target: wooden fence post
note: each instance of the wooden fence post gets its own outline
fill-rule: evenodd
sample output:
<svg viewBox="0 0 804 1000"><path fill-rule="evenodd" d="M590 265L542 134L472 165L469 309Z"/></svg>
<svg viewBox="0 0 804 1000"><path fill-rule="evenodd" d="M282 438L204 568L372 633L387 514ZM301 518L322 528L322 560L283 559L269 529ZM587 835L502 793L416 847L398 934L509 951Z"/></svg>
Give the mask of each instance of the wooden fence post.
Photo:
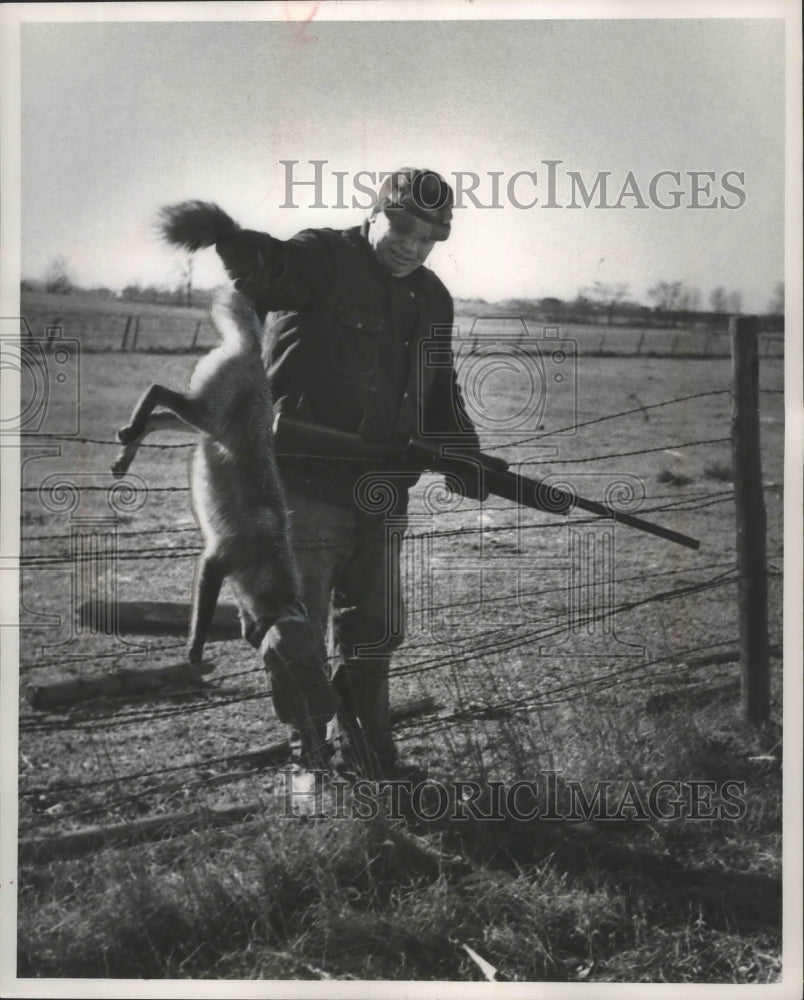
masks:
<svg viewBox="0 0 804 1000"><path fill-rule="evenodd" d="M132 338L131 345L131 351L136 350L137 344L140 328L140 321L141 317L137 315L134 321Z"/></svg>
<svg viewBox="0 0 804 1000"><path fill-rule="evenodd" d="M191 351L195 349L203 321L198 320L193 334L192 341L190 348Z"/></svg>
<svg viewBox="0 0 804 1000"><path fill-rule="evenodd" d="M126 351L127 347L127 342L131 325L133 318L130 314L126 320L126 324L122 339L120 348L121 352Z"/></svg>
<svg viewBox="0 0 804 1000"><path fill-rule="evenodd" d="M758 322L756 316L743 316L730 319L730 329L733 372L733 403L731 427L733 476L735 487L738 580L738 600L742 672L741 699L743 713L749 721L756 723L768 720L770 707L766 542L766 516L763 492L760 453L758 372Z"/></svg>
<svg viewBox="0 0 804 1000"><path fill-rule="evenodd" d="M61 317L56 317L46 329L46 336L47 338L45 348L46 353L51 353L62 334L62 322Z"/></svg>

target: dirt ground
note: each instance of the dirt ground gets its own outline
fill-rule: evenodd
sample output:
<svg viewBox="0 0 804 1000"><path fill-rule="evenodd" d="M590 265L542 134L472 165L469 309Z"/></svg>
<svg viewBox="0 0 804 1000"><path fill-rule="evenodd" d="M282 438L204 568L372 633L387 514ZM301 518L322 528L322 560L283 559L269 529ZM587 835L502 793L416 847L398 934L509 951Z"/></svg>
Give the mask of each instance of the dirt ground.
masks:
<svg viewBox="0 0 804 1000"><path fill-rule="evenodd" d="M637 515L701 539L696 552L618 524L611 552L602 537L612 528L576 512L569 518L521 509L493 497L482 505L442 497L438 477L426 475L414 494L405 549L408 635L394 662L394 700L431 695L449 716L468 708L522 705L539 711L553 762L561 761L560 720L580 691L638 706L654 691L736 675L737 665L695 665L698 659L737 647L734 506L729 472L730 364L725 360L580 359L573 392L540 402L543 437L528 433L533 389L519 370L492 372L470 402L480 416L482 444L528 475L551 476L593 500L616 494ZM37 835L246 794L219 790L202 779L228 766L216 761L284 736L275 724L258 660L243 642L211 642L206 653L216 668L205 685L171 693L83 703L63 710L35 711L25 698L26 685L182 661L181 637L116 636L77 622L76 606L93 595L126 600L188 601L199 539L187 494L188 447L143 449L131 471L133 491L109 500L114 434L143 388L152 380L184 386L194 360L188 356L83 353L79 384L54 393L42 428L46 435L30 439L23 453L23 570L20 661L20 834ZM771 643L781 643L781 596L783 432L783 363L771 359L761 366L761 428L770 575ZM399 731L404 750L435 768L460 768L459 725L444 728L431 720ZM494 770L510 774L511 760L489 735ZM599 613L597 625L567 628L584 614ZM77 422L75 439L46 437Z"/></svg>

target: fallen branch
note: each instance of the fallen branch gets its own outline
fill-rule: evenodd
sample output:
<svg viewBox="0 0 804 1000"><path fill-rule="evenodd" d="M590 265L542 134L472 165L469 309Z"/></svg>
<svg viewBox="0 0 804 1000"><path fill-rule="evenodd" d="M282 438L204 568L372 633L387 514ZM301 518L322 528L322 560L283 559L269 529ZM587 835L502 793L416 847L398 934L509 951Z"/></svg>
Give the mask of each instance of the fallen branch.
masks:
<svg viewBox="0 0 804 1000"><path fill-rule="evenodd" d="M103 601L87 601L78 608L78 619L81 626L90 627L92 622L109 620L115 614L118 635L134 634L141 635L172 635L183 637L187 636L191 613L190 603L145 601L121 602L112 607ZM207 635L210 640L240 639L241 631L237 608L230 604L218 604Z"/></svg>
<svg viewBox="0 0 804 1000"><path fill-rule="evenodd" d="M188 812L180 812L105 826L95 826L48 837L20 839L18 847L20 862L48 862L55 859L75 857L108 847L129 846L135 843L158 840L197 830L231 825L264 816L264 805L258 801L221 808L206 807ZM229 758L230 762L255 768L279 767L288 762L292 750L289 740L282 740L260 749ZM432 698L423 698L396 706L391 711L391 722L436 710L438 706ZM217 775L212 780L213 784L225 783L226 775ZM450 864L445 859L441 859L441 864Z"/></svg>
<svg viewBox="0 0 804 1000"><path fill-rule="evenodd" d="M137 669L121 669L112 673L29 684L25 690L26 698L34 709L45 709L103 697L112 697L158 690L172 684L198 684L204 676L214 671L212 663L193 666L186 662L177 664Z"/></svg>

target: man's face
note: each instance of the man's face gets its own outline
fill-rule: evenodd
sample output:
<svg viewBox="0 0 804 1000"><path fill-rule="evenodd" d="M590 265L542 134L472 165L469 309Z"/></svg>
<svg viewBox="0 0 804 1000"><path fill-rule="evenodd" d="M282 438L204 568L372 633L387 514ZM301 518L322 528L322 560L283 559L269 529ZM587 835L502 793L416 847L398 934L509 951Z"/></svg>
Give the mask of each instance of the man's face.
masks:
<svg viewBox="0 0 804 1000"><path fill-rule="evenodd" d="M395 277L405 277L422 265L430 253L436 241L431 238L429 225L425 222L409 215L405 222L405 229L393 227L387 215L381 210L370 222L367 238L378 260Z"/></svg>

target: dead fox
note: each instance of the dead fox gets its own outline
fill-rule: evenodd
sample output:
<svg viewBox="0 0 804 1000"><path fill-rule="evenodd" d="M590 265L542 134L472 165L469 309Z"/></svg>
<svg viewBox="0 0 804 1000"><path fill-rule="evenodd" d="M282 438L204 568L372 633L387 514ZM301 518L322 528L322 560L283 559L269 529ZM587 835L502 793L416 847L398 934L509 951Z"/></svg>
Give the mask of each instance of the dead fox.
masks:
<svg viewBox="0 0 804 1000"><path fill-rule="evenodd" d="M193 460L190 496L206 544L197 566L188 644L188 660L200 662L204 645L224 578L229 580L238 602L243 636L260 651L271 674L275 711L281 721L299 728L309 748L323 741L327 721L335 714L337 703L326 677L324 640L315 633L300 598L301 587L290 544L287 513L273 450L271 386L260 355L262 327L251 300L232 290L218 298L211 313L222 342L200 360L192 374L189 392L185 394L155 383L149 387L135 407L129 423L116 433L123 447L111 468L116 477L125 474L145 437L155 431L182 430L201 435ZM194 251L238 231L239 227L215 205L188 201L161 211L162 232L169 242Z"/></svg>

